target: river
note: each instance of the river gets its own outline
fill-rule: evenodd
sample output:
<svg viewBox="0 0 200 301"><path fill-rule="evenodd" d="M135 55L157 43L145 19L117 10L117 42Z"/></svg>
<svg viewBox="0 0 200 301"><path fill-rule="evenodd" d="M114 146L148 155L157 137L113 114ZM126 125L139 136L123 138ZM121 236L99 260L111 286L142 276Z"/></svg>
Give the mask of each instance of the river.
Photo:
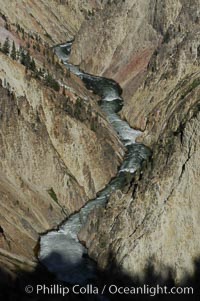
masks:
<svg viewBox="0 0 200 301"><path fill-rule="evenodd" d="M118 113L121 109L123 105L123 100L121 97L122 90L118 84L113 80L91 75L84 72L77 67L68 63L72 42L55 47L55 52L69 70L80 77L83 81L88 89L99 95L101 99L100 104L101 108L104 112L123 143L127 150L125 157L116 177L98 194L97 198L88 202L79 212L72 215L62 224L58 230L51 231L41 237L40 244L39 260L52 272L56 275L57 279L73 284L85 284L95 279L96 275L96 263L87 256L87 250L78 240L77 235L81 228L87 220L89 214L94 207L105 206L111 193L118 189L122 189L127 183L127 178L132 176L141 165L142 161L146 160L150 153L149 149L142 144L136 143L136 139L142 132L133 129L124 121L119 117Z"/></svg>

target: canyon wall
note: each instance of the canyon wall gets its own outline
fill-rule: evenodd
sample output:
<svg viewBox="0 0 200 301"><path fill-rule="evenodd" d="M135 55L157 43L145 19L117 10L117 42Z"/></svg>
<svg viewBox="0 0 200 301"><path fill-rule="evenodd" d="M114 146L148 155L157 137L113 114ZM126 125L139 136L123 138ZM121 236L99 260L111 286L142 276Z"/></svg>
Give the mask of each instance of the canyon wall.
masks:
<svg viewBox="0 0 200 301"><path fill-rule="evenodd" d="M200 212L199 201L200 194L199 179L200 174L199 163L200 156L199 145L200 141L199 114L200 77L199 68L199 7L200 1L165 1L157 5L157 17L154 27L163 35L163 40L154 53L148 65L148 70L143 82L136 92L127 100L121 114L134 127L142 130L143 134L139 137L138 141L150 146L153 152L151 160L138 171L133 182L132 186L123 191L118 191L112 195L105 209L100 211L94 211L84 228L79 234L80 239L88 246L90 256L97 260L100 267L107 268L114 262L117 267L133 278L137 277L144 279L148 265L152 266L157 274L167 278L170 270L176 282L181 283L188 275L192 276L195 268L194 262L199 259L200 254L199 235L199 216ZM163 18L158 19L158 9L162 12Z"/></svg>
<svg viewBox="0 0 200 301"><path fill-rule="evenodd" d="M26 34L35 33L40 35L43 50L46 42L48 46L74 38L71 61L87 71L99 75L111 77L119 82L124 89L125 104L121 114L132 126L144 132L137 140L151 147L153 154L151 158L137 173L131 186L112 194L105 209L93 211L85 226L79 234L79 238L86 244L90 256L96 260L101 268L108 268L113 262L131 277L138 276L142 279L150 262L157 272L167 277L167 271L172 269L174 279L178 282L182 281L185 275L193 273L193 262L200 256L199 235L199 151L199 100L200 84L199 61L200 56L199 35L199 0L131 1L51 1L14 1L9 5L5 1L1 1L0 37L2 42L9 33L12 40L16 38L17 45L25 44L23 34L18 35L12 30L19 22ZM0 72L1 85L0 89L1 155L0 187L1 203L0 238L0 263L9 265L11 256L31 265L28 259L34 259L34 247L40 233L55 226L64 218L81 207L88 199L94 197L116 173L124 152L122 145L103 114L98 107L96 97L85 89L79 79L72 75L65 76L59 64L60 71L55 74L56 78L66 86L64 93L54 91L35 78L24 66L1 53L0 58L1 65ZM41 53L36 51L36 63L38 68L44 65ZM31 55L35 56L35 51L31 48ZM48 65L52 73L56 69Z"/></svg>
<svg viewBox="0 0 200 301"><path fill-rule="evenodd" d="M66 27L73 23L70 18L67 24L63 18L69 16L62 11L71 4L70 11L71 17L78 11L77 22L81 21L82 16L78 2L66 1L56 7L56 1L49 1L48 5L43 1L14 1L8 8L8 4L1 0L0 37L3 43L8 35L12 47L12 39L16 44L16 48L18 52L20 46L28 47L31 57L35 59L37 71L32 71L21 63L19 59L11 57L0 52L0 145L1 149L0 158L0 196L1 200L0 227L0 261L2 265L8 265L9 269L15 270L20 260L30 266L30 260L34 261L35 247L40 234L59 225L67 216L78 210L90 199L94 198L99 190L103 189L110 180L115 175L124 155L124 148L103 114L99 108L96 97L87 90L79 79L65 70L50 50L51 43L65 41L70 32ZM45 83L45 73L52 74L53 80L57 80L58 89L54 89ZM37 16L44 28L40 30L32 17ZM89 7L96 7L95 1L80 4ZM38 34L38 39L29 36L31 30ZM49 21L51 16L55 17L58 22L54 24ZM55 35L47 45L51 31ZM40 49L35 49L35 43L40 44ZM73 34L77 29L79 25L74 25ZM19 30L17 24L19 22Z"/></svg>
<svg viewBox="0 0 200 301"><path fill-rule="evenodd" d="M72 48L71 61L75 64L80 65L85 70L91 73L101 75L115 79L124 89L123 96L127 102L143 80L146 73L146 69L149 61L154 51L161 42L163 36L172 22L175 20L179 12L182 7L179 1L174 1L136 0L127 0L125 1L108 1L107 5L93 17L90 20L83 22L77 34Z"/></svg>
<svg viewBox="0 0 200 301"><path fill-rule="evenodd" d="M1 0L0 3L1 4L0 13L13 24L19 24L27 32L36 33L45 41L46 41L53 46L57 43L62 43L72 39L80 27L83 21L88 19L99 10L103 8L104 4L97 0L82 1L76 0L53 0L47 1L43 0L39 1L33 1L29 0L23 1L19 0L11 1L5 1Z"/></svg>

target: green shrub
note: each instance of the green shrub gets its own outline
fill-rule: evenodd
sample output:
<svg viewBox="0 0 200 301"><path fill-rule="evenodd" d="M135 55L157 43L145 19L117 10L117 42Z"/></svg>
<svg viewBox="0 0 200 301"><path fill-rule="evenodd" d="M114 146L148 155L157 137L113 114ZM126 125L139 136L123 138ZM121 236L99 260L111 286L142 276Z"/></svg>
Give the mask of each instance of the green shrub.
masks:
<svg viewBox="0 0 200 301"><path fill-rule="evenodd" d="M58 203L58 199L56 194L52 187L48 190L47 191L48 193L53 200L57 203Z"/></svg>

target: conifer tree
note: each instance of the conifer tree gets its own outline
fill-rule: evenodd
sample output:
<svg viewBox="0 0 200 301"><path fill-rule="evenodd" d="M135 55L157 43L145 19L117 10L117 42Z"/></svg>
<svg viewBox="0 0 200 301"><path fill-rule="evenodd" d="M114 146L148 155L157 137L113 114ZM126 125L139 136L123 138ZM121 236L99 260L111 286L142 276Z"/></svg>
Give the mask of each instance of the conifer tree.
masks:
<svg viewBox="0 0 200 301"><path fill-rule="evenodd" d="M25 32L23 28L21 28L22 34L22 39L25 40Z"/></svg>
<svg viewBox="0 0 200 301"><path fill-rule="evenodd" d="M38 44L37 42L36 48L39 53L41 51L40 46L39 42Z"/></svg>
<svg viewBox="0 0 200 301"><path fill-rule="evenodd" d="M7 55L10 53L10 42L8 37L7 37L4 43L2 48L2 52Z"/></svg>
<svg viewBox="0 0 200 301"><path fill-rule="evenodd" d="M29 51L27 51L23 49L21 51L21 56L20 54L21 59L20 60L21 64L22 64L29 69L30 69L31 65L31 59Z"/></svg>
<svg viewBox="0 0 200 301"><path fill-rule="evenodd" d="M36 71L36 65L34 60L32 57L30 64L30 68L33 72Z"/></svg>
<svg viewBox="0 0 200 301"><path fill-rule="evenodd" d="M17 57L15 44L13 40L11 54L11 58L14 60L16 60Z"/></svg>
<svg viewBox="0 0 200 301"><path fill-rule="evenodd" d="M65 87L64 85L63 88L62 94L65 96L66 96Z"/></svg>
<svg viewBox="0 0 200 301"><path fill-rule="evenodd" d="M26 56L25 66L29 69L30 69L31 63L31 58L30 53L31 52L27 51Z"/></svg>
<svg viewBox="0 0 200 301"><path fill-rule="evenodd" d="M26 55L24 50L20 45L20 53L19 51L20 55L20 59L21 65L22 63L25 67L26 58Z"/></svg>

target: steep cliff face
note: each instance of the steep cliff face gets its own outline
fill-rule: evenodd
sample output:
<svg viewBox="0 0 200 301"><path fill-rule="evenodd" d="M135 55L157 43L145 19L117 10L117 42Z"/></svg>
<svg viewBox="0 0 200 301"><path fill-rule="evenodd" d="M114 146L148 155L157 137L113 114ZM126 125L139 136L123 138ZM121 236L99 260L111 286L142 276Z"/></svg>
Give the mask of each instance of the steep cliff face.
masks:
<svg viewBox="0 0 200 301"><path fill-rule="evenodd" d="M35 78L35 74L27 69L20 63L0 52L0 78L1 82L0 89L0 143L1 147L0 162L0 196L1 200L0 227L0 256L4 257L4 264L11 256L20 255L30 259L34 259L34 250L39 234L57 225L70 214L83 206L85 202L94 197L98 191L102 189L116 173L124 152L123 146L99 109L96 98L86 90L80 80L73 75L63 79L64 90L60 88L60 93L44 85L44 81Z"/></svg>
<svg viewBox="0 0 200 301"><path fill-rule="evenodd" d="M115 79L124 89L124 97L126 102L130 98L141 83L144 77L148 63L154 51L161 42L162 37L170 25L176 18L182 7L180 1L151 1L127 0L125 1L110 1L105 5L104 9L100 11L92 18L88 22L83 22L73 45L71 59L73 63L80 65L86 71L96 74L100 74Z"/></svg>
<svg viewBox="0 0 200 301"><path fill-rule="evenodd" d="M137 87L141 80L148 62L159 40L159 36L153 26L153 12L156 1L127 1L108 1L103 10L99 11L95 16L88 21L83 23L77 35L73 46L71 59L73 63L80 64L83 69L91 73L107 76L112 78L119 82L124 89L125 96L129 96L129 85Z"/></svg>
<svg viewBox="0 0 200 301"><path fill-rule="evenodd" d="M51 45L71 39L75 34L83 21L103 8L104 3L97 1L67 1L16 1L8 2L0 1L0 41L2 46L8 36L11 45L15 42L17 52L15 61L0 52L1 69L0 74L0 100L1 104L0 119L1 124L0 135L1 152L0 193L1 197L0 230L0 257L1 265L7 266L8 270L27 269L32 266L27 258L34 260L34 249L40 233L57 226L64 219L70 214L82 207L84 203L95 196L97 191L101 190L116 173L124 152L122 145L98 107L96 98L87 91L79 79L68 73L65 78L65 72L50 49ZM31 72L20 63L18 59L20 46L27 50L35 60L37 70L43 70L43 74L50 73L65 88L60 88L60 92L56 92L44 86L44 80L38 79L38 71Z"/></svg>
<svg viewBox="0 0 200 301"><path fill-rule="evenodd" d="M79 29L83 21L87 19L92 15L94 15L97 11L102 9L104 4L99 1L95 0L85 1L74 0L70 0L30 1L32 0L24 1L6 1L0 0L0 13L6 17L11 24L18 24L23 27L26 32L35 33L39 34L42 39L53 45L57 43L62 43L73 38L76 33Z"/></svg>
<svg viewBox="0 0 200 301"><path fill-rule="evenodd" d="M171 131L165 136L161 138L165 140L159 143L154 150L154 155L151 162L141 172L138 176L139 180L135 180L133 186L129 189L127 193L118 191L111 197L105 210L94 212L84 229L79 234L80 239L85 242L89 250L89 254L96 260L101 268L109 267L113 260L117 266L134 278L138 276L142 279L145 275L146 270L149 264L154 267L156 273L161 274L164 278L168 276L168 271L172 269L174 279L179 282L183 281L188 274L192 274L194 270L194 260L199 258L200 253L199 236L199 181L200 171L198 162L200 158L199 147L200 140L199 131L199 122L200 114L195 110L190 116L184 127L180 132L175 134Z"/></svg>
<svg viewBox="0 0 200 301"><path fill-rule="evenodd" d="M160 30L164 36L163 41L150 61L145 81L124 107L122 114L134 127L142 129L144 133L138 140L148 145L153 149L152 159L136 175L133 185L129 187L128 192L116 192L110 199L105 210L93 212L86 226L79 234L80 239L86 243L90 255L95 258L101 267L108 267L113 260L120 267L132 277L136 276L143 277L149 263L154 266L156 272L166 278L168 270L172 270L174 279L178 282L183 281L186 276L194 272L194 260L199 258L200 253L199 236L199 216L200 212L199 203L199 180L200 172L199 165L200 153L199 149L200 137L200 130L199 125L200 117L199 110L200 106L199 99L200 92L199 67L199 1L179 1L175 10L173 1L166 1L163 9L169 21L164 21ZM158 17L154 27L158 28L159 21Z"/></svg>
<svg viewBox="0 0 200 301"><path fill-rule="evenodd" d="M178 16L165 33L163 38L163 42L154 53L149 63L148 70L148 74L145 79L139 90L128 100L123 109L122 116L128 120L131 125L144 131L144 142L149 145L153 144L164 130L170 116L178 110L183 115L179 120L184 117L194 100L190 97L191 92L198 86L199 56L199 14L198 7L199 1L193 1L185 3L182 0L182 8ZM191 99L188 104L187 95Z"/></svg>

